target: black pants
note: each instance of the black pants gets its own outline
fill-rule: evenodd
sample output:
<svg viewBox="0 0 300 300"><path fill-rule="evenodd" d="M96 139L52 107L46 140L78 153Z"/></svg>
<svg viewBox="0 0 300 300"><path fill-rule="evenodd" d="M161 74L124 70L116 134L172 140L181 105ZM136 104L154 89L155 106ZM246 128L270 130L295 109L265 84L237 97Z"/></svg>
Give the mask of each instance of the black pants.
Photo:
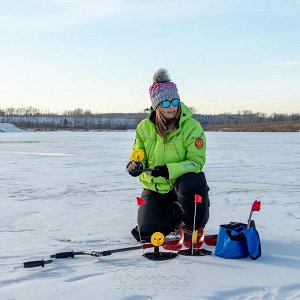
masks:
<svg viewBox="0 0 300 300"><path fill-rule="evenodd" d="M145 204L140 206L138 212L138 223L142 239L143 240L149 240L152 234L157 231L161 232L166 235L175 230L178 225L184 222L186 227L191 230L193 229L195 201L195 194L202 195L202 203L197 203L197 211L195 223L195 228L198 229L205 226L209 217L209 209L210 203L208 195L209 187L208 188L204 172L198 173L188 173L178 178L174 186L173 190L166 194L161 194L150 190L144 189L141 196L145 200ZM132 232L133 236L139 241L139 235L136 228Z"/></svg>

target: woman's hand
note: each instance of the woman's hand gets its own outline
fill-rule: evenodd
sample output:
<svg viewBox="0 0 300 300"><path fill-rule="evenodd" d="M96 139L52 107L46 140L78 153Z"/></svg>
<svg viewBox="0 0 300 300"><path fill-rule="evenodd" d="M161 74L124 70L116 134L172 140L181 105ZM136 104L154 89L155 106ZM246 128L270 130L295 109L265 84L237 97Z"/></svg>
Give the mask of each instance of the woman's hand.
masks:
<svg viewBox="0 0 300 300"><path fill-rule="evenodd" d="M143 173L143 167L142 163L134 161L131 161L127 164L126 169L128 171L131 176L136 177Z"/></svg>
<svg viewBox="0 0 300 300"><path fill-rule="evenodd" d="M157 166L152 169L151 170L151 175L154 177L166 177L164 178L169 179L169 174L168 169L166 165L162 165L164 166Z"/></svg>

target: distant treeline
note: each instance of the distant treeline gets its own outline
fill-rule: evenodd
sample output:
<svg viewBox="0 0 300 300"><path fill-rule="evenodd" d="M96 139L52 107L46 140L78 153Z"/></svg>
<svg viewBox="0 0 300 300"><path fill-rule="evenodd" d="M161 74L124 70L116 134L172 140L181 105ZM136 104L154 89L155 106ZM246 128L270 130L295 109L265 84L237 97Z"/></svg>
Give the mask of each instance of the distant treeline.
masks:
<svg viewBox="0 0 300 300"><path fill-rule="evenodd" d="M31 107L30 107L0 109L0 122L11 123L22 128L50 128L57 129L61 128L80 129L100 129L115 130L134 129L138 123L149 115L147 109L140 113L93 113L88 110L84 110L79 108L72 111L67 111L60 113L43 112L38 109ZM237 114L227 113L210 115L206 114L197 114L194 108L191 108L194 113L195 119L199 120L201 124L205 126L218 125L229 125L251 123L282 122L285 121L300 121L300 113L285 114L281 113L275 113L268 115L265 113L253 113L252 111L246 110L235 113Z"/></svg>

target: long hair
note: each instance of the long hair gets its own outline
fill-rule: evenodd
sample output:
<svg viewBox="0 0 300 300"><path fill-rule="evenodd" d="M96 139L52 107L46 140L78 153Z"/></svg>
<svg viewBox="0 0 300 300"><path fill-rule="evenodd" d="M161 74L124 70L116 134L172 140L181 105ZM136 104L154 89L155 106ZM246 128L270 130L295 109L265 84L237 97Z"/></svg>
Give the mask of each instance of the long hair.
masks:
<svg viewBox="0 0 300 300"><path fill-rule="evenodd" d="M181 108L179 105L177 112L177 113L174 119L170 120L167 119L163 116L162 111L163 108L159 105L156 110L156 114L155 119L156 129L158 133L162 138L165 143L167 140L167 132L171 132L175 130L176 130L177 124L180 117L181 112Z"/></svg>

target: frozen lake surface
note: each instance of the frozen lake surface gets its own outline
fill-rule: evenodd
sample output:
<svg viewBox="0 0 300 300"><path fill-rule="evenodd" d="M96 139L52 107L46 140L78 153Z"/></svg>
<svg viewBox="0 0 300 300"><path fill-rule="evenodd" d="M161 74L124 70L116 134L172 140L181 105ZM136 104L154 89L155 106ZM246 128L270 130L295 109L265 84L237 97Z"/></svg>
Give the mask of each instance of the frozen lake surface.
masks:
<svg viewBox="0 0 300 300"><path fill-rule="evenodd" d="M44 299L261 299L300 299L300 133L225 133L207 132L207 162L204 169L210 188L211 216L206 228L206 233L217 233L219 225L233 221L246 222L253 201L258 198L262 203L261 212L253 214L262 241L262 257L255 261L249 259L227 260L213 255L204 257L178 257L172 261L155 262L144 259L140 250L100 258L82 257L71 259L57 260L44 268L22 269L22 262L30 260L47 259L50 254L63 251L104 250L122 246L136 244L129 232L136 223L136 198L142 192L139 180L128 175L125 170L134 140L134 132L15 132L0 134L0 190L1 200L0 223L0 299L19 300Z"/></svg>

